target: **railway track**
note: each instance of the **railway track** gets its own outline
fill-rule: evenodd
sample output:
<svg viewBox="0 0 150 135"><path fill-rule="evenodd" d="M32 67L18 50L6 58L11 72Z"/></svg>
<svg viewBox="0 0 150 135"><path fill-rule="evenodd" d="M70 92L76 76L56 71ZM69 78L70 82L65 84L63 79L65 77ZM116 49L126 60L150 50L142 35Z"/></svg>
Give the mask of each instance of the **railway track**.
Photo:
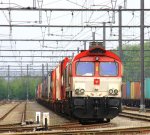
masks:
<svg viewBox="0 0 150 135"><path fill-rule="evenodd" d="M70 122L72 123L68 123L61 125L48 126L48 131L70 131L74 130L76 131L81 130L85 130L86 132L87 128L89 131L89 129L93 130L91 129L102 128L107 128L114 127L115 125L110 123L94 124L87 125L83 125L79 123L75 122ZM10 131L8 132L27 132L45 130L44 127L43 127L40 125L20 126L15 126L9 125L11 126L6 125L6 126L4 125L2 126L0 126L0 133L6 132Z"/></svg>
<svg viewBox="0 0 150 135"><path fill-rule="evenodd" d="M58 122L58 123L55 124L55 122L57 118L51 118L50 120L54 119L55 120L53 124L50 127L49 125L47 131L45 131L45 127L39 124L30 124L32 125L20 124L26 122L26 117L30 118L29 115L31 115L31 112L27 110L29 109L30 111L32 107L33 108L31 103L30 102L31 107L27 106L27 103L25 102L16 107L16 111L15 108L13 113L16 113L18 110L20 114L19 117L20 122L16 123L12 123L0 125L0 134L9 132L9 134L11 133L12 135L17 134L25 134L23 135L31 134L35 135L44 134L52 134L71 135L92 134L96 135L107 134L115 134L113 135L122 134L127 134L138 133L136 134L150 133L150 125L146 124L139 127L136 126L140 126L138 125L135 126L137 127L133 127L132 125L124 124L120 127L119 121L117 124L117 121L124 119L122 118L121 117L127 117L131 119L136 119L140 120L145 121L149 121L150 118L147 120L147 116L144 116L144 118L140 118L140 117L142 114L141 112L138 116L135 111L132 112L134 117L131 117L131 113L129 113L130 111L127 113L125 109L121 115L125 115L127 116L122 116L119 118L118 116L118 120L113 121L109 123L93 124L91 124L83 125L76 121L71 121L63 123ZM138 118L135 118L135 114L136 116ZM129 120L129 121L133 121L134 122L133 120ZM54 117L56 117L57 116L52 116ZM52 114L50 115L51 117L52 115ZM27 115L28 113L28 117Z"/></svg>
<svg viewBox="0 0 150 135"><path fill-rule="evenodd" d="M1 118L0 116L0 121L3 120L15 109L20 103L15 104L10 110L8 110Z"/></svg>
<svg viewBox="0 0 150 135"><path fill-rule="evenodd" d="M142 114L132 113L124 111L120 113L119 116L128 118L133 119L141 120L146 121L150 121L150 116Z"/></svg>
<svg viewBox="0 0 150 135"><path fill-rule="evenodd" d="M111 123L105 123L95 124L83 125L79 123L73 123L71 124L66 124L62 125L50 126L49 129L52 130L81 130L86 129L84 130L89 129L104 128L108 128L115 127L115 125Z"/></svg>
<svg viewBox="0 0 150 135"><path fill-rule="evenodd" d="M35 127L24 127L20 128L20 127L13 128L10 130L8 131L12 132L9 134L14 135L18 134L23 135L29 135L27 134L33 135L37 135L42 134L42 135L46 134L51 135L59 134L64 135L86 135L90 134L95 135L104 135L109 134L107 135L112 134L112 135L129 134L146 134L150 133L150 126L136 127L124 127L120 128L116 127L110 128L109 126L104 128L103 128L99 126L99 128L95 128L92 126L94 128L90 128L90 130L88 127L84 128L82 126L82 129L68 129L70 128L65 129L53 130L49 129L48 131L35 131ZM1 134L3 132L5 132L5 128L1 129L3 130L0 130Z"/></svg>
<svg viewBox="0 0 150 135"><path fill-rule="evenodd" d="M8 126L13 125L13 126L18 125L20 125L25 122L26 116L26 102L20 102L18 103L13 105L13 108L12 106L10 110L9 108L7 112L3 114L4 115L0 117L0 125L3 125L4 123L4 126L6 122ZM14 120L11 119L14 118ZM10 124L7 123L10 122ZM16 121L15 119L16 117ZM23 108L25 109L22 109Z"/></svg>
<svg viewBox="0 0 150 135"><path fill-rule="evenodd" d="M126 110L136 111L140 111L140 108L138 107L131 107L123 106L123 109ZM148 107L147 109L146 107L145 112L150 112L150 109Z"/></svg>

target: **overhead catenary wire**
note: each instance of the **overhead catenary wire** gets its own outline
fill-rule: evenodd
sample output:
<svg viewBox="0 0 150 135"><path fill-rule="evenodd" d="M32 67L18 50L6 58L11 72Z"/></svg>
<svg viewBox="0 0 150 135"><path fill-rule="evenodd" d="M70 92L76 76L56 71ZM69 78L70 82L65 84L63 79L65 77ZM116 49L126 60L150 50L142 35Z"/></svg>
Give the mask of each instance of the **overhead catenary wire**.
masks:
<svg viewBox="0 0 150 135"><path fill-rule="evenodd" d="M70 7L67 9L58 7L56 8L52 8L51 4L58 3L60 2L56 0L54 1L47 2L43 1L42 9L37 6L32 6L30 1L29 5L23 4L24 7L15 5L11 3L10 6L5 4L4 9L1 9L2 5L0 2L1 8L0 6L1 11L5 12L5 14L8 18L5 11L11 10L12 20L10 25L20 25L17 23L27 24L31 25L23 28L23 26L19 27L12 27L13 32L12 33L12 37L10 38L7 36L3 38L1 35L0 41L2 42L1 46L1 50L11 50L10 46L7 46L8 40L12 42L12 50L17 50L22 49L24 45L32 51L30 53L26 48L23 54L23 51L19 52L12 51L10 55L15 54L14 56L19 56L19 58L16 58L13 59L2 57L1 58L5 65L5 61L14 60L18 61L15 64L19 61L27 61L29 60L33 62L32 64L34 65L34 61L36 61L36 58L33 58L41 51L41 56L46 55L48 57L46 49L49 50L49 55L58 55L60 51L66 48L69 49L76 50L77 48L82 46L85 41L87 44L91 41L91 34L88 34L95 28L96 38L97 41L102 41L102 35L101 31L103 27L95 27L103 24L102 23L101 20L108 21L108 15L106 15L108 11L117 13L119 10L115 7L118 7L118 4L124 7L127 5L126 0L118 0L119 2L115 5L111 6L110 1L117 1L112 0L108 0L103 3L100 0L98 5L96 0L92 1L88 0L81 1L77 0L76 1L68 0L67 3L74 6L74 10ZM140 42L140 40L138 36L137 29L139 29L139 22L137 21L139 16L138 14L140 9L129 9L125 8L127 9L122 9L122 11L129 14L134 12L134 18L129 18L127 23L125 25L130 26L128 27L122 27L123 31L124 31L123 36L124 36L122 40L125 43L132 43L132 41ZM19 14L19 12L25 13L29 12L38 14L40 10L42 13L42 22L41 24L37 21L40 17L38 15L36 19L31 20L27 18L27 20L19 20L20 18L16 20L14 19L15 13ZM106 40L108 45L113 46L117 40L118 36L117 31L118 30L117 23L116 26L113 27L112 36L107 36ZM65 16L70 22L62 25L72 26L72 24L82 26L80 27L60 27L62 26L57 27L53 27L53 23L54 25L56 21L64 22L62 21ZM13 31L18 30L23 30L23 34L26 28L29 35L22 37L19 35L17 40L17 34ZM41 30L38 35L30 36L30 31L35 31L38 29L43 29L43 33ZM147 30L145 33L146 36L145 41L149 41L149 34ZM66 53L63 55L67 56L72 54L72 51L63 51ZM148 25L150 24L146 17L147 22L145 25L145 30L149 29ZM25 53L25 54L32 57L27 59L25 57L21 57ZM43 57L38 59L44 62L46 58ZM42 27L38 26L38 27L31 26L35 24L41 25L43 26ZM9 25L8 27L0 27L0 29L9 29ZM146 8L145 13L148 13L150 10ZM36 53L33 49L37 50L42 49ZM110 27L106 27L107 33ZM111 24L109 23L105 26L110 26ZM54 58L48 58L52 61ZM136 23L136 27L130 27L135 25ZM68 33L71 31L73 34ZM106 5L103 8L102 5ZM93 26L91 27L85 27L87 26ZM44 40L44 46L42 44ZM82 11L82 16L80 15ZM59 14L56 16L57 12ZM3 18L6 19L4 15ZM0 52L2 55L3 56L2 52ZM84 16L86 16L85 20ZM86 23L86 19L88 23ZM60 30L63 29L63 31ZM132 34L129 33L132 32ZM70 35L71 36L65 36ZM59 58L58 59L59 62Z"/></svg>
<svg viewBox="0 0 150 135"><path fill-rule="evenodd" d="M7 7L9 8L0 8L0 10L4 10L9 11L7 10L21 11L19 10L24 11L38 11L40 10L45 12L46 11L56 11L60 12L64 11L64 12L68 11L68 12L72 11L76 12L74 11L79 11L88 12L86 11L90 12L93 11L98 12L102 12L115 11L119 11L119 9L115 8L117 9L113 9L109 7L110 8L100 8L96 9L88 8L40 8L42 9L38 8L34 8L30 7L24 8L26 7L20 8L11 8ZM129 8L127 9L122 9L122 11L141 11L141 9L137 8L131 8L131 9ZM150 11L150 9L146 8L147 9L143 9L146 11Z"/></svg>

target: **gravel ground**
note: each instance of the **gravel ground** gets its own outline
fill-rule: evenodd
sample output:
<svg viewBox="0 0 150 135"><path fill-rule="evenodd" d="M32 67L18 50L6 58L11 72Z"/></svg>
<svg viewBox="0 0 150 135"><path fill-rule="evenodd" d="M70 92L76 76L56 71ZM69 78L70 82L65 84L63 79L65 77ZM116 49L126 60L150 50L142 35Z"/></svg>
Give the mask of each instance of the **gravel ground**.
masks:
<svg viewBox="0 0 150 135"><path fill-rule="evenodd" d="M66 119L56 114L43 106L35 102L28 102L27 107L26 120L28 121L32 121L36 122L36 112L41 112L41 117L40 122L42 124L43 115L42 115L44 112L48 112L49 114L49 125L55 125L62 124L69 121L69 120Z"/></svg>
<svg viewBox="0 0 150 135"><path fill-rule="evenodd" d="M116 127L120 128L121 127L137 127L148 126L149 125L150 127L150 122L143 121L132 119L121 117L120 118L119 116L111 120L111 124L112 123L116 125Z"/></svg>

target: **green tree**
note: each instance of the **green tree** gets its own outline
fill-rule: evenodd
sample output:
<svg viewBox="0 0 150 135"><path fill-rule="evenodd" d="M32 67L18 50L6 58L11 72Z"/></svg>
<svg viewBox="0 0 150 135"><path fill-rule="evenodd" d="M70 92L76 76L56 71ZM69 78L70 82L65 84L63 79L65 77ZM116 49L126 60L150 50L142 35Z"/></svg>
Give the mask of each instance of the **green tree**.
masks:
<svg viewBox="0 0 150 135"><path fill-rule="evenodd" d="M10 85L10 97L11 99L15 99L26 100L27 98L27 90L28 92L28 98L29 100L34 99L35 95L35 90L36 86L40 80L41 79L36 78L38 79L31 78L27 78L25 77L23 78L19 78L11 80Z"/></svg>
<svg viewBox="0 0 150 135"><path fill-rule="evenodd" d="M141 72L141 65L140 60L141 62L140 51L140 45L138 44L133 44L131 45L123 45L123 60L122 58L124 69L124 81L128 80L133 81L138 81L140 80ZM145 75L145 77L150 77L150 42L145 42L144 47L144 63L145 71L144 69ZM118 52L115 53L119 54Z"/></svg>
<svg viewBox="0 0 150 135"><path fill-rule="evenodd" d="M0 78L0 100L6 99L8 94L7 89L7 83L5 79Z"/></svg>

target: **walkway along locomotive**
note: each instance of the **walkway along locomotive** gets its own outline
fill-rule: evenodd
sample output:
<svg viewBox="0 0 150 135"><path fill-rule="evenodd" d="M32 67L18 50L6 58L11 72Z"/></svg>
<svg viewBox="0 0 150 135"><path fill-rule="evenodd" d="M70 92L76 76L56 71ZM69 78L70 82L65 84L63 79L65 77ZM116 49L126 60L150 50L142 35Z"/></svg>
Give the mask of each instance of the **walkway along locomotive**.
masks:
<svg viewBox="0 0 150 135"><path fill-rule="evenodd" d="M121 113L121 96L122 74L122 63L120 59L117 55L110 51L108 51L103 48L95 43L95 45L88 50L83 51L76 55L73 59L65 58L55 69L50 72L46 78L42 83L38 85L36 95L37 101L45 105L55 111L55 112L67 115L77 119L80 121L105 121L109 122L111 118L112 119L117 116L120 111Z"/></svg>

